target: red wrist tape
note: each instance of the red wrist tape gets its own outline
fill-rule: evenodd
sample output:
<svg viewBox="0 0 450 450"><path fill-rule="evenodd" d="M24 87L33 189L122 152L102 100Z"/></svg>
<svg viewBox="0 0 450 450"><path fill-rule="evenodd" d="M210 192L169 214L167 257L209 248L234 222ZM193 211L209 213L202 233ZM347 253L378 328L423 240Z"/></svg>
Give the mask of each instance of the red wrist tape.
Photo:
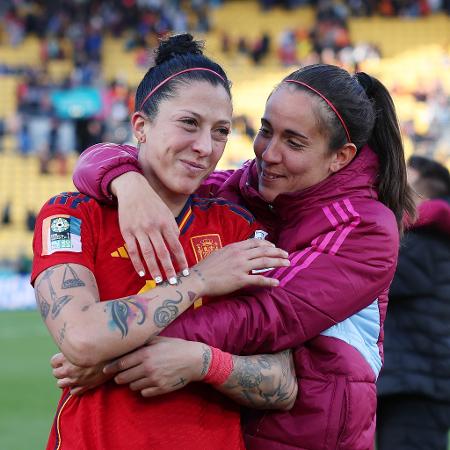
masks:
<svg viewBox="0 0 450 450"><path fill-rule="evenodd" d="M219 349L210 346L211 352L211 362L208 371L203 380L203 381L211 384L220 385L224 383L228 379L232 372L234 367L233 359L231 354L223 352Z"/></svg>

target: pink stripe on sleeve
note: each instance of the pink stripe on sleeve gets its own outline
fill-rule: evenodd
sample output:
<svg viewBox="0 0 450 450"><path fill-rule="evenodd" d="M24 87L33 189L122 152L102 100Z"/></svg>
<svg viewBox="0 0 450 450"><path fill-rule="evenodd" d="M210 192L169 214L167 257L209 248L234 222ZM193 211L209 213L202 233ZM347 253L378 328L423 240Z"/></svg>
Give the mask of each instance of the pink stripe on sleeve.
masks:
<svg viewBox="0 0 450 450"><path fill-rule="evenodd" d="M346 222L350 219L349 218L345 212L340 205L339 202L334 202L333 205L340 217Z"/></svg>
<svg viewBox="0 0 450 450"><path fill-rule="evenodd" d="M334 255L339 249L342 244L350 232L359 224L361 220L360 216L354 209L352 205L348 199L344 199L344 203L348 210L352 215L352 221L344 228L331 249L330 253Z"/></svg>
<svg viewBox="0 0 450 450"><path fill-rule="evenodd" d="M280 282L280 286L284 286L301 271L309 267L316 258L325 252L326 249L334 235L338 232L339 233L337 238L329 253L335 255L348 235L361 221L360 215L355 211L351 203L348 199L344 199L344 203L351 216L351 222L341 230L334 230L328 233L322 241L317 250L308 255L306 259L298 266L294 266L291 260L291 267L287 268L283 268L283 278ZM323 210L327 218L333 226L338 227L338 223L335 217L329 207L324 207ZM350 218L348 216L339 204L332 204L342 219L346 218L347 223ZM312 248L309 248L300 253L302 256ZM295 260L298 262L301 258L296 256Z"/></svg>
<svg viewBox="0 0 450 450"><path fill-rule="evenodd" d="M287 268L283 268L286 273L282 274L286 276L280 281L280 285L283 286L291 280L297 273L306 268L321 254L324 252L330 241L334 235L336 231L335 230L328 233L322 241L320 245L317 250L312 252L305 260L301 265L293 265L291 261L291 266ZM305 250L312 250L309 246L309 248ZM297 258L297 263L300 258Z"/></svg>
<svg viewBox="0 0 450 450"><path fill-rule="evenodd" d="M322 208L326 216L330 222L333 226L337 226L338 224L338 223L328 206L326 206Z"/></svg>

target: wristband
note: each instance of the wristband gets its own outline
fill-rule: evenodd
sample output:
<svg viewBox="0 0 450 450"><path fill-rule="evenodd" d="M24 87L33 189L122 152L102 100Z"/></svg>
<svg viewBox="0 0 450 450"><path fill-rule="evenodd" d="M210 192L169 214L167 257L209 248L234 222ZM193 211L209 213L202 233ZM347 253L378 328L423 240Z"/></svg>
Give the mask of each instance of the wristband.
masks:
<svg viewBox="0 0 450 450"><path fill-rule="evenodd" d="M224 383L228 379L231 374L233 370L234 366L233 358L231 354L223 352L219 349L210 346L211 352L211 362L208 371L203 380L205 382L216 385L220 385Z"/></svg>

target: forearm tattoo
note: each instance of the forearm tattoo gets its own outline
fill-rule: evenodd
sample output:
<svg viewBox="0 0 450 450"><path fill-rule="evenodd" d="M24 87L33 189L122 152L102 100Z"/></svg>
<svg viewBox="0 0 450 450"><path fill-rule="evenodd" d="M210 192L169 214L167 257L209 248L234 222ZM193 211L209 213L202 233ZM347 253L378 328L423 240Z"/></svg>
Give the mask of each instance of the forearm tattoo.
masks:
<svg viewBox="0 0 450 450"><path fill-rule="evenodd" d="M57 290L76 289L83 288L88 294L86 298L79 306L81 312L91 311L92 301L91 291L96 293L97 289L95 277L90 273L91 280L86 277L81 279L72 264L59 264L44 271L35 287L37 305L44 321L56 319L67 304L73 299L74 295L63 294ZM107 302L102 310L107 314L108 325L110 329L119 331L122 338L128 337L131 324L142 325L146 322L149 303L160 297L157 295L152 297L134 296ZM176 298L166 298L153 314L153 322L156 327L161 329L166 327L180 314L179 305L185 298L191 305L198 296L195 292L188 291L185 296L178 290L176 290ZM59 330L57 339L61 344L64 340L66 324ZM157 287L174 287L166 281ZM179 276L176 284L181 286L183 277ZM154 332L148 339L153 337L158 333ZM196 271L197 276L202 277L201 273ZM97 296L94 301L99 303ZM83 295L78 298L83 301Z"/></svg>
<svg viewBox="0 0 450 450"><path fill-rule="evenodd" d="M201 376L203 377L206 375L210 365L211 359L211 350L209 346L203 345L202 364Z"/></svg>
<svg viewBox="0 0 450 450"><path fill-rule="evenodd" d="M107 304L106 309L111 318L109 324L111 329L119 329L123 338L128 335L129 328L129 324L132 320L136 321L137 325L142 325L146 319L145 307L132 297L126 299L113 301Z"/></svg>
<svg viewBox="0 0 450 450"><path fill-rule="evenodd" d="M154 317L154 322L156 326L160 328L164 328L174 320L178 316L179 312L177 305L182 302L183 296L181 292L177 290L177 293L179 297L178 299L170 299L164 300L163 304L155 310Z"/></svg>
<svg viewBox="0 0 450 450"><path fill-rule="evenodd" d="M232 373L227 381L224 385L222 391L242 404L255 408L266 409L281 409L295 400L297 384L295 373L295 369L292 361L291 352L288 350L281 353L273 355L261 355L241 357L239 356L234 356L234 368Z"/></svg>

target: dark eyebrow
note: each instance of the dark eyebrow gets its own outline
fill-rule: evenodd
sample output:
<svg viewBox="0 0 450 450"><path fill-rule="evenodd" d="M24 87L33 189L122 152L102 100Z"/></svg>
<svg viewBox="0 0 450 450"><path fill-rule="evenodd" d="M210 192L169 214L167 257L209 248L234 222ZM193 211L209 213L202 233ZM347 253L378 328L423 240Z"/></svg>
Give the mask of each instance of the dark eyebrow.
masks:
<svg viewBox="0 0 450 450"><path fill-rule="evenodd" d="M288 129L284 129L286 130L283 130L283 133L296 137L306 140L309 140L309 138L305 135L297 131L292 130ZM267 119L263 118L261 118L261 123L270 127L272 127L270 123Z"/></svg>
<svg viewBox="0 0 450 450"><path fill-rule="evenodd" d="M189 110L179 110L185 113L191 114L197 119L201 119L201 116L197 113L193 111ZM231 126L231 121L229 120L221 120L217 121L218 124L222 124L226 125Z"/></svg>

